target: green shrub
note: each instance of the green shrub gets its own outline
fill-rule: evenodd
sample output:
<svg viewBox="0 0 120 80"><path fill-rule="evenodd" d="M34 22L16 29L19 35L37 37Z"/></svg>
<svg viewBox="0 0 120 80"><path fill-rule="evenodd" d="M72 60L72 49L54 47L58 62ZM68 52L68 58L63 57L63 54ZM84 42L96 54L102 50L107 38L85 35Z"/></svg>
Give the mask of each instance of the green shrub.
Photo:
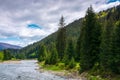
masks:
<svg viewBox="0 0 120 80"><path fill-rule="evenodd" d="M76 66L74 58L72 56L72 58L69 64L69 68L71 69L75 67Z"/></svg>
<svg viewBox="0 0 120 80"><path fill-rule="evenodd" d="M2 61L4 57L4 55L2 51L0 51L0 61Z"/></svg>

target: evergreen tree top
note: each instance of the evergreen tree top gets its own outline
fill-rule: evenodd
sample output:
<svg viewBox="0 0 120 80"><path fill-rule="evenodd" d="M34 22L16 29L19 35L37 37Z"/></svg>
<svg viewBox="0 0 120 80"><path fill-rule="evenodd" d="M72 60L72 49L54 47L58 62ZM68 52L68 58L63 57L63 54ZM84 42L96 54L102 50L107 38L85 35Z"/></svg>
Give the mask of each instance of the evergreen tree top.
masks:
<svg viewBox="0 0 120 80"><path fill-rule="evenodd" d="M61 28L65 26L65 21L63 16L61 16L59 24L60 28Z"/></svg>

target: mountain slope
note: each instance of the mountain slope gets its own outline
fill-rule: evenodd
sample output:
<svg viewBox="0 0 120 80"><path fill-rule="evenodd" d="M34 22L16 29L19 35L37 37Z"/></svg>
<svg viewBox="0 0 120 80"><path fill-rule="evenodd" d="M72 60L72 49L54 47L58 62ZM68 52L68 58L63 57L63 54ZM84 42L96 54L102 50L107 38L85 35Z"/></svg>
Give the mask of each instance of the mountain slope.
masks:
<svg viewBox="0 0 120 80"><path fill-rule="evenodd" d="M1 43L0 41L0 50L9 49L21 49L21 47L16 45L9 44L5 43Z"/></svg>
<svg viewBox="0 0 120 80"><path fill-rule="evenodd" d="M45 38L39 41L25 47L20 50L20 53L30 54L36 52L37 50L38 49L39 49L40 44L44 44L48 47L46 48L50 48L51 47L51 43L56 42L56 38L57 32L55 32L51 34ZM67 30L66 28L67 32L66 30L67 34L67 40L72 37L76 43L78 37L80 33L80 26L83 24L81 24L83 19L78 19L80 20L77 20L71 23L66 26Z"/></svg>
<svg viewBox="0 0 120 80"><path fill-rule="evenodd" d="M40 44L43 44L47 46L47 48L50 48L51 47L51 43L54 42L55 44L56 40L57 31L53 33L41 40L25 47L20 50L20 53L24 53L28 55L38 51L39 49ZM109 20L112 16L115 22L116 21L120 19L120 13L119 15L120 11L120 5L106 10L104 11L102 11L98 13L97 12L97 16L99 20L99 22L102 24L100 25L104 25L106 20ZM83 18L80 19L75 21L71 23L66 26L65 25L67 32L67 42L70 38L74 39L75 44L80 34L80 27L82 27L82 21L85 19Z"/></svg>

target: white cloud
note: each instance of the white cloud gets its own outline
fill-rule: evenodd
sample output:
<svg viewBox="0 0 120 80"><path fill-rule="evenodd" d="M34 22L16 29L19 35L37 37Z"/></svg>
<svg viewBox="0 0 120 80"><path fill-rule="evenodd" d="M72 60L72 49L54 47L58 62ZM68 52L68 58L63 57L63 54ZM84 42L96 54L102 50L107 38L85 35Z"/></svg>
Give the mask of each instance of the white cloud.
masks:
<svg viewBox="0 0 120 80"><path fill-rule="evenodd" d="M59 26L58 25L59 20L61 16L61 15L65 16L65 20L66 24L67 24L73 21L82 17L84 17L86 10L92 4L96 12L98 12L114 6L117 5L119 5L120 3L119 1L107 4L106 5L106 0L28 0L15 0L14 2L10 0L0 0L0 15L1 13L0 20L0 39L5 38L7 39L9 37L18 37L22 40L18 41L15 40L13 41L8 40L7 43L11 43L19 45L26 46L26 45L34 42L40 40L45 37L49 34L57 30ZM29 23L30 24L34 24L38 24L42 26L42 29L32 29L27 27ZM1 39L0 41L2 41Z"/></svg>
<svg viewBox="0 0 120 80"><path fill-rule="evenodd" d="M105 3L103 4L95 5L94 3L94 6L92 7L94 7L96 12L98 12L102 10L106 10L107 9L115 6L120 4L120 1L117 1L112 3L106 4Z"/></svg>

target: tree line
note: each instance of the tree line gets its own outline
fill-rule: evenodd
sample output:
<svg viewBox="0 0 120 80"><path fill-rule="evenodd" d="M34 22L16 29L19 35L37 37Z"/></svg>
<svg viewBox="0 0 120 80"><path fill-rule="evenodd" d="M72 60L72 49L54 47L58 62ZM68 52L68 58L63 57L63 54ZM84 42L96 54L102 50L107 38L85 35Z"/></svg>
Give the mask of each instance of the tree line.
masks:
<svg viewBox="0 0 120 80"><path fill-rule="evenodd" d="M6 50L1 50L0 53L0 61L11 60L22 59L26 59L26 58L25 54L21 53L18 53L19 50L17 49L4 49Z"/></svg>
<svg viewBox="0 0 120 80"><path fill-rule="evenodd" d="M108 11L107 15L105 15L105 18L101 18L97 13L95 13L91 5L87 10L85 17L82 22L82 26L80 28L80 34L78 39L76 43L75 43L73 38L71 38L67 39L66 30L65 26L64 17L62 16L60 20L59 25L60 26L57 32L57 35L56 42L51 43L51 47L49 49L43 44L40 45L39 50L37 53L38 59L39 62L44 61L45 61L45 64L54 65L60 62L62 62L69 68L73 68L76 66L76 62L78 62L80 66L79 73L90 70L98 71L98 73L107 71L113 73L120 74L120 34L120 18L118 17L116 17L116 15L119 16L118 12L117 11L113 13L111 17L110 15L112 14L109 12ZM115 11L116 9L116 7L111 10Z"/></svg>
<svg viewBox="0 0 120 80"><path fill-rule="evenodd" d="M2 50L4 51L0 51L0 61L9 60L11 60L13 56L12 55L9 50Z"/></svg>

